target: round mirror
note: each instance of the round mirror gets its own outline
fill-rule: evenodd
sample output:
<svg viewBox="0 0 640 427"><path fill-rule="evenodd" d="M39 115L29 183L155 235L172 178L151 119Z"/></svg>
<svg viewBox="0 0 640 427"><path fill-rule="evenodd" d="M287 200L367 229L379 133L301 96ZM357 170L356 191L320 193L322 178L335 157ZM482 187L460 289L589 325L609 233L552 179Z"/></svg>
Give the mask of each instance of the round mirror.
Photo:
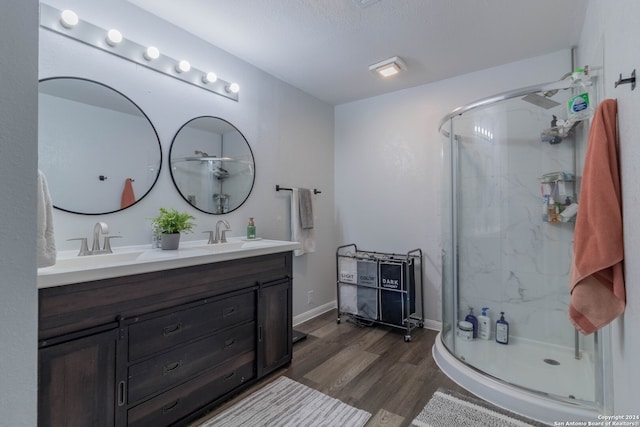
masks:
<svg viewBox="0 0 640 427"><path fill-rule="evenodd" d="M162 156L160 141L153 125L141 109L123 94L103 84L86 79L67 77L43 79L39 84L39 112L38 129L39 157L38 166L46 178L54 207L73 213L95 215L111 213L124 209L140 201L151 189L157 180L160 172Z"/></svg>
<svg viewBox="0 0 640 427"><path fill-rule="evenodd" d="M192 119L181 127L173 139L169 156L171 176L177 189L185 200L200 211L213 214L223 214L233 211L243 204L252 190L255 176L255 166L252 151L246 139L237 128L225 120L215 117L203 116Z"/></svg>

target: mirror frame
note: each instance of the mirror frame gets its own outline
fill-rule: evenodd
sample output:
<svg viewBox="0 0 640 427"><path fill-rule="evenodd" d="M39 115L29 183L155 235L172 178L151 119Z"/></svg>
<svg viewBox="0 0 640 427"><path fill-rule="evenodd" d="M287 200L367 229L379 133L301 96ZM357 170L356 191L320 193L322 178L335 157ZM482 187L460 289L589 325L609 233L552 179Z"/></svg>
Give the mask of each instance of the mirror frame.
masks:
<svg viewBox="0 0 640 427"><path fill-rule="evenodd" d="M232 212L238 209L244 204L251 194L255 185L256 175L256 165L255 158L251 146L243 133L233 124L227 120L216 116L203 115L195 117L189 120L180 127L172 139L168 157L168 166L174 186L180 195L190 206L199 211L212 215L224 215ZM235 207L226 212L218 213L205 210L191 203L186 196L181 190L177 184L172 165L172 154L176 140L181 131L191 123L196 120L205 118L216 119L227 124L238 132L246 144L253 162L253 175L251 185L244 199Z"/></svg>
<svg viewBox="0 0 640 427"><path fill-rule="evenodd" d="M82 215L104 215L119 212L127 209L135 205L145 198L155 186L157 183L161 173L163 161L163 154L162 145L157 130L150 119L140 106L123 93L106 84L88 78L73 76L57 76L44 78L39 80L39 85L44 82L54 80L60 80L64 79L71 80L78 80L95 84L112 91L119 95L131 103L142 115L146 119L152 130L158 144L159 159L158 162L158 169L154 181L143 195L136 198L135 202L123 208L116 209L111 211L101 212L80 212L58 206L54 200L52 200L53 207L59 210L70 213ZM38 89L38 95L40 92Z"/></svg>

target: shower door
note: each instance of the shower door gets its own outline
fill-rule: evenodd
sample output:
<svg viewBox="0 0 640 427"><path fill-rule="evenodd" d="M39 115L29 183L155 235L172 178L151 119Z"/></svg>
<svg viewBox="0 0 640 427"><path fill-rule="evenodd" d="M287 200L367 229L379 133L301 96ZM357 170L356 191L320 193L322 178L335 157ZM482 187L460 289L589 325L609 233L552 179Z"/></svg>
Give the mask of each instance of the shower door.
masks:
<svg viewBox="0 0 640 427"><path fill-rule="evenodd" d="M550 130L564 114L565 98L571 97L570 90L553 97L558 105L548 109L527 102L519 97L497 101L455 116L443 125L442 133L447 135L443 145L444 173L443 204L443 343L456 357L477 370L511 384L566 400L588 404L596 401L596 356L594 336L578 338L568 318L569 292L568 278L572 253L573 217L565 221L559 214L567 205L577 200L579 175L576 171L576 141L588 123L579 123L566 134L555 139ZM476 317L487 307L491 326L490 340L466 340L457 334L459 322L469 314L471 307ZM502 313L509 324L509 340L507 346L496 342L496 323Z"/></svg>

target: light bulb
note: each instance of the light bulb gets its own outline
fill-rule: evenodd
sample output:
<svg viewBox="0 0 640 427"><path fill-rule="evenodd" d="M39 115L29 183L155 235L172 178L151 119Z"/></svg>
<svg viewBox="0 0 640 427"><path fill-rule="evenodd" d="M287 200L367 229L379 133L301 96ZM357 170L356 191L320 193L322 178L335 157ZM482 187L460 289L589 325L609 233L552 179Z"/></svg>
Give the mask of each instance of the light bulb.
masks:
<svg viewBox="0 0 640 427"><path fill-rule="evenodd" d="M150 61L158 58L160 54L159 49L154 46L149 46L146 50L144 54L144 58Z"/></svg>
<svg viewBox="0 0 640 427"><path fill-rule="evenodd" d="M229 84L226 88L227 91L233 93L238 93L240 89L240 88L238 84L234 82L234 83Z"/></svg>
<svg viewBox="0 0 640 427"><path fill-rule="evenodd" d="M217 80L217 76L216 73L212 72L209 72L204 75L203 75L202 79L205 84L214 82Z"/></svg>
<svg viewBox="0 0 640 427"><path fill-rule="evenodd" d="M65 10L61 12L61 14L60 23L66 28L70 29L71 28L78 24L79 20L79 19L76 13L71 10Z"/></svg>
<svg viewBox="0 0 640 427"><path fill-rule="evenodd" d="M107 38L106 39L107 43L111 46L115 46L121 42L122 42L123 38L122 34L116 29L110 29L107 34Z"/></svg>
<svg viewBox="0 0 640 427"><path fill-rule="evenodd" d="M189 62L185 60L181 60L176 66L176 68L175 68L178 73L191 71L190 70L191 68L191 66Z"/></svg>

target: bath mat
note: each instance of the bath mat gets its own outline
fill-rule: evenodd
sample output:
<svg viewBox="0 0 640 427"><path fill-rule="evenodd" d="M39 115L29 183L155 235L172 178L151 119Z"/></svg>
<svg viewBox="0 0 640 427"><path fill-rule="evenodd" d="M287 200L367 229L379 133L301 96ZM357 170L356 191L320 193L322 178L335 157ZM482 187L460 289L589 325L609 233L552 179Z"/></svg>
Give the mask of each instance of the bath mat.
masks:
<svg viewBox="0 0 640 427"><path fill-rule="evenodd" d="M265 427L303 427L317 426L336 427L363 427L371 416L368 412L355 408L302 384L285 377L280 377L273 382L256 391L230 408L202 423L197 427L234 427L238 426Z"/></svg>
<svg viewBox="0 0 640 427"><path fill-rule="evenodd" d="M452 391L439 388L418 416L413 421L410 427L449 427L453 426L478 427L525 427L529 426L542 427L547 425L504 410L479 399L468 397Z"/></svg>

